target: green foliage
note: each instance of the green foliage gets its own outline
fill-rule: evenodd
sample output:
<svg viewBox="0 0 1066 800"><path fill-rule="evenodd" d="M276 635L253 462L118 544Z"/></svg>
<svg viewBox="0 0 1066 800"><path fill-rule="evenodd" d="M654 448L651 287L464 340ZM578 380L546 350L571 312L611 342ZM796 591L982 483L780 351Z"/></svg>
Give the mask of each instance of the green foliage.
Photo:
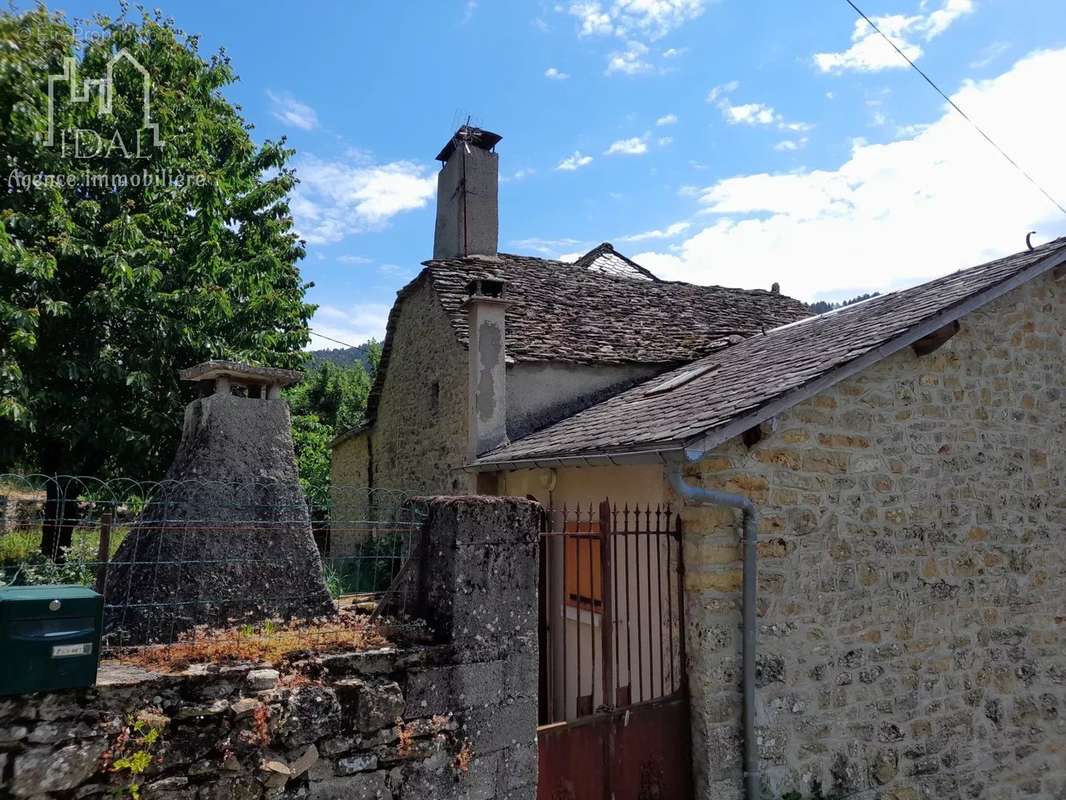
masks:
<svg viewBox="0 0 1066 800"><path fill-rule="evenodd" d="M111 771L117 774L127 773L129 781L124 789L132 800L138 800L141 796L141 782L139 778L151 767L154 759L153 750L161 743L162 729L152 725L142 718L131 718L130 727L121 735L118 748L122 753L111 762Z"/></svg>
<svg viewBox="0 0 1066 800"><path fill-rule="evenodd" d="M354 347L335 348L311 351L310 355L312 363L316 366L328 362L340 367L346 367L358 363L370 372L376 367L376 363L373 359L374 353L380 358L380 344L375 340L371 340L364 344Z"/></svg>
<svg viewBox="0 0 1066 800"><path fill-rule="evenodd" d="M56 562L41 553L41 528L33 530L16 530L0 535L0 586L14 582L30 585L53 584L69 584L92 585L95 580L95 570L99 548L99 533L94 530L77 530L73 533L71 546L62 548L63 557ZM114 556L128 532L124 528L112 530L110 541L110 556Z"/></svg>
<svg viewBox="0 0 1066 800"><path fill-rule="evenodd" d="M347 367L339 367L327 362L309 371L302 382L286 392L294 415L312 415L336 434L358 425L364 416L372 378L360 363Z"/></svg>
<svg viewBox="0 0 1066 800"><path fill-rule="evenodd" d="M37 553L24 564L19 574L18 583L28 585L74 584L92 587L96 578L96 570L97 546L86 538L79 538L71 546L63 548L63 558L56 562Z"/></svg>
<svg viewBox="0 0 1066 800"><path fill-rule="evenodd" d="M327 505L329 499L328 490L330 479L330 442L333 437L332 429L325 425L313 414L292 416L292 430L294 446L301 484L305 494L314 508L319 509Z"/></svg>
<svg viewBox="0 0 1066 800"><path fill-rule="evenodd" d="M361 363L342 367L326 362L309 370L302 382L286 391L293 417L293 438L303 490L316 508L327 506L330 477L330 442L333 437L359 425L364 419L367 401L374 373L368 374ZM375 370L380 358L380 346L372 341L367 344L368 357Z"/></svg>
<svg viewBox="0 0 1066 800"><path fill-rule="evenodd" d="M343 595L380 592L388 589L401 562L402 537L395 534L377 534L369 537L361 546L358 557L326 559L323 563L324 576L329 593L335 599Z"/></svg>
<svg viewBox="0 0 1066 800"><path fill-rule="evenodd" d="M175 370L214 357L281 367L300 367L312 307L304 302L305 285L296 266L305 250L294 232L287 199L295 183L284 141L253 142L248 124L222 91L237 79L226 54L200 55L197 37L183 33L158 13L138 20L96 16L89 43L80 46L68 21L41 6L27 12L0 12L0 164L17 173L14 187L0 193L0 471L12 463L28 463L47 473L160 475L172 456L192 387L180 386ZM47 146L48 75L62 74L67 56L76 59L79 79L103 77L108 61L124 48L151 74L151 116L165 145L157 148L143 125L141 75L126 61L116 62L113 114L100 114L96 103L73 103L62 82L55 93L55 145ZM107 147L90 159L60 145L62 131L90 130L107 144L118 131L127 148ZM108 181L27 181L23 176L84 176L87 172ZM118 183L114 177L147 175L153 179Z"/></svg>

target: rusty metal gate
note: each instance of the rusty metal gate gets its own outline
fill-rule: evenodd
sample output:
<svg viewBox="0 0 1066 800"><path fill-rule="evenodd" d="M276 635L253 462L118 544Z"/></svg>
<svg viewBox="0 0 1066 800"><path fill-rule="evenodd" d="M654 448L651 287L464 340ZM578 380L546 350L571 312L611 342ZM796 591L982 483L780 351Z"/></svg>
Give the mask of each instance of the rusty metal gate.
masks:
<svg viewBox="0 0 1066 800"><path fill-rule="evenodd" d="M540 695L538 739L540 774L537 800L688 800L692 797L689 713L686 681L683 568L680 516L665 508L616 506L605 500L598 508L566 508L547 511L540 549Z"/></svg>

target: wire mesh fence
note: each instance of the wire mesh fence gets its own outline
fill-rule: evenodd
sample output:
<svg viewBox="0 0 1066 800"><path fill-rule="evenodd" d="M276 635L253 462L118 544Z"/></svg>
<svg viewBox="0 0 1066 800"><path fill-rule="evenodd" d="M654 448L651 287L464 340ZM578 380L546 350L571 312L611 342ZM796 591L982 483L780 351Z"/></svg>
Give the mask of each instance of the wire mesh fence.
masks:
<svg viewBox="0 0 1066 800"><path fill-rule="evenodd" d="M418 542L425 511L404 492L351 486L331 486L328 491L305 493L298 485L260 480L234 482L102 480L74 476L0 475L0 585L79 584L95 588L104 597L104 655L119 655L133 649L169 646L165 658L182 658L209 651L246 658L328 644L371 643L373 619L383 612L404 617L409 603L403 578ZM324 503L310 503L308 495L328 498Z"/></svg>

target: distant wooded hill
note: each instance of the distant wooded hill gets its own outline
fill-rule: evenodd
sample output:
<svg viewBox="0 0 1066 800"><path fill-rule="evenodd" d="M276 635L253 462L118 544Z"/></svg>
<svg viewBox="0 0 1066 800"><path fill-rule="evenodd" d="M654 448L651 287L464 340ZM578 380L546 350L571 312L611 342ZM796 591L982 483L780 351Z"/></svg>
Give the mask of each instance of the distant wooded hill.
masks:
<svg viewBox="0 0 1066 800"><path fill-rule="evenodd" d="M326 349L310 351L311 364L317 366L328 362L340 367L347 367L359 362L369 373L371 366L369 354L372 341L356 347Z"/></svg>
<svg viewBox="0 0 1066 800"><path fill-rule="evenodd" d="M813 314L820 314L857 303L877 296L881 293L875 292L873 293L863 294L851 299L839 302L820 301L807 305Z"/></svg>

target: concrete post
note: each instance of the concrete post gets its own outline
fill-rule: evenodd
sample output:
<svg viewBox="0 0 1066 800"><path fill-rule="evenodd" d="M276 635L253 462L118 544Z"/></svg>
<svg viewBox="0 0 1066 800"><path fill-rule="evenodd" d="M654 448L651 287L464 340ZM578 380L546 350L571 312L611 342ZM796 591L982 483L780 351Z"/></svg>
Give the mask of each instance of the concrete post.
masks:
<svg viewBox="0 0 1066 800"><path fill-rule="evenodd" d="M474 294L467 302L469 326L469 418L470 452L472 458L507 442L505 316L506 300Z"/></svg>
<svg viewBox="0 0 1066 800"><path fill-rule="evenodd" d="M478 786L427 778L422 796L442 800L469 798L535 800L537 779L538 647L538 547L541 506L520 498L473 497L428 498L428 512L423 532L423 549L416 577L414 615L427 620L439 642L450 645L452 666L431 670L409 684L408 700L413 703L419 694L463 714L461 733L475 757L467 773Z"/></svg>

